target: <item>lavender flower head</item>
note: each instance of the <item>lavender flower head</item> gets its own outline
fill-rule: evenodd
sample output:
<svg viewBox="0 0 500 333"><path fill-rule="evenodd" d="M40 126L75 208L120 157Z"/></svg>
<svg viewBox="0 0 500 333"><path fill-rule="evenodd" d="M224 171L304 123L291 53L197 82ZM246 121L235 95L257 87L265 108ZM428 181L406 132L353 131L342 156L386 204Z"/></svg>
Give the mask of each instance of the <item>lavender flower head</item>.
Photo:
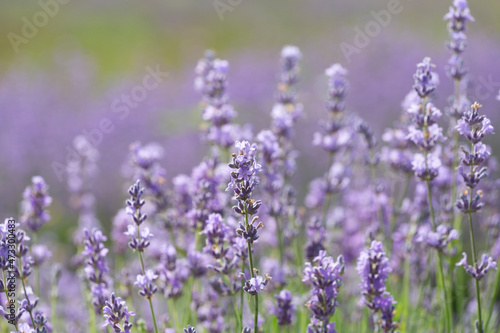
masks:
<svg viewBox="0 0 500 333"><path fill-rule="evenodd" d="M127 214L132 216L134 221L137 226L139 226L146 220L147 216L146 214L142 214L141 209L146 202L141 198L144 193L145 189L140 187L140 180L137 180L135 184L130 187L128 191L129 195L131 196L129 200L126 201L127 206L126 210Z"/></svg>
<svg viewBox="0 0 500 333"><path fill-rule="evenodd" d="M469 111L465 112L456 125L456 130L470 141L470 149L461 146L463 156L460 160L461 165L458 168L459 173L468 189L464 189L461 194L456 203L457 208L464 213L475 212L482 208L484 204L480 201L483 193L480 189L474 193L474 188L478 185L481 180L487 176L487 167L482 165L487 161L490 154L488 147L481 142L485 135L494 133L494 129L489 119L483 115L479 115L478 111L481 105L475 102Z"/></svg>
<svg viewBox="0 0 500 333"><path fill-rule="evenodd" d="M84 230L85 237L84 244L84 249L81 254L87 258L85 270L87 278L91 283L91 291L93 298L93 304L96 310L96 313L100 313L100 309L104 306L109 293L107 289L109 282L108 274L109 270L105 258L109 250L104 245L104 243L107 239L99 229L95 228L91 232Z"/></svg>
<svg viewBox="0 0 500 333"><path fill-rule="evenodd" d="M246 292L250 295L254 296L265 290L266 287L271 278L268 274L264 277L263 277L259 275L254 275L256 276L249 279L248 279L244 282L243 289ZM244 277L244 274L240 273L241 276Z"/></svg>
<svg viewBox="0 0 500 333"><path fill-rule="evenodd" d="M480 261L472 266L468 265L467 261L467 257L466 252L462 253L463 258L455 266L463 266L466 272L472 277L477 280L481 279L486 275L488 271L492 269L497 270L497 264L492 257L485 254L482 255Z"/></svg>
<svg viewBox="0 0 500 333"><path fill-rule="evenodd" d="M257 173L261 171L261 165L255 161L256 144L251 144L247 141L237 141L235 145L238 149L238 154L233 153L232 157L232 161L228 166L235 171L231 171L231 179L226 190L232 189L238 202L237 206L233 206L233 210L237 213L243 215L247 214L251 215L255 215L262 203L260 200L255 201L251 199L252 194L259 181Z"/></svg>
<svg viewBox="0 0 500 333"><path fill-rule="evenodd" d="M131 333L132 324L129 320L131 316L135 316L135 312L129 311L125 303L120 297L116 297L114 292L113 294L112 292L110 300L107 300L103 309L103 315L106 321L104 326L110 326L115 333Z"/></svg>
<svg viewBox="0 0 500 333"><path fill-rule="evenodd" d="M362 292L364 302L367 307L375 311L379 310L387 293L385 284L387 280L388 275L391 271L389 260L386 256L381 242L377 241L372 241L370 248L363 250L359 256L357 266L356 268L361 278L361 283L360 285Z"/></svg>
<svg viewBox="0 0 500 333"><path fill-rule="evenodd" d="M292 293L288 290L284 289L278 294L274 295L277 303L275 307L273 308L272 312L276 317L278 321L278 325L281 326L288 325L292 323L294 319L295 313L295 307L292 303Z"/></svg>
<svg viewBox="0 0 500 333"><path fill-rule="evenodd" d="M156 212L161 211L167 207L168 203L165 186L166 182L166 170L160 165L160 161L163 155L163 148L159 145L155 143L151 143L144 145L138 142L136 142L130 145L130 155L129 159L133 169L132 177L143 182L147 195L151 195L154 199L153 202L156 207Z"/></svg>
<svg viewBox="0 0 500 333"><path fill-rule="evenodd" d="M346 78L347 70L337 63L328 68L325 73L328 78L328 95L329 99L326 105L327 110L335 114L342 112L345 108L345 105L343 101L347 91L349 84Z"/></svg>
<svg viewBox="0 0 500 333"><path fill-rule="evenodd" d="M79 159L73 159L68 162L66 170L67 172L67 180L68 188L71 193L81 194L84 192L86 183L94 176L95 176L98 170L97 163L99 159L99 151L90 143L86 137L82 135L77 135L73 141L73 146L78 155Z"/></svg>
<svg viewBox="0 0 500 333"><path fill-rule="evenodd" d="M36 232L46 223L51 219L48 210L48 206L51 204L52 200L48 193L48 186L45 181L41 176L34 176L32 179L32 185L26 188L23 194L23 200L21 206L22 213L20 221L22 225L26 225L31 231Z"/></svg>
<svg viewBox="0 0 500 333"><path fill-rule="evenodd" d="M278 85L278 92L276 96L276 102L271 112L272 122L271 128L278 136L287 139L291 137L294 122L302 115L303 105L296 102L297 97L294 87L298 81L299 65L299 61L302 56L300 50L295 46L285 46L281 52L281 70Z"/></svg>
<svg viewBox="0 0 500 333"><path fill-rule="evenodd" d="M197 333L196 329L194 329L196 328L189 325L183 330L184 332L185 333Z"/></svg>
<svg viewBox="0 0 500 333"><path fill-rule="evenodd" d="M474 21L474 19L471 15L466 0L453 0L453 6L449 6L449 11L444 17L444 19L449 21L448 26L448 30L455 32L461 32L465 31L467 21Z"/></svg>
<svg viewBox="0 0 500 333"><path fill-rule="evenodd" d="M311 322L308 326L308 332L324 332L324 328L327 327L327 332L335 332L333 323L328 323L329 318L334 314L337 306L338 306L337 297L340 288L342 284L342 276L344 272L344 261L342 256L339 256L335 262L332 257L326 256L326 252L322 250L314 260L318 264L314 265L310 262L307 262L303 271L303 276L302 281L308 284L312 285L311 296L306 305L312 312Z"/></svg>
<svg viewBox="0 0 500 333"><path fill-rule="evenodd" d="M157 288L154 284L154 280L158 278L158 277L157 273L156 275L153 270L148 269L145 273L144 275L138 275L134 284L140 288L139 293L139 294L147 299L151 299L158 289Z"/></svg>
<svg viewBox="0 0 500 333"><path fill-rule="evenodd" d="M422 98L426 98L435 90L436 86L436 74L430 71L433 66L435 66L431 63L431 59L427 57L421 63L417 64L417 70L413 77L414 77L415 82L413 87L418 94Z"/></svg>

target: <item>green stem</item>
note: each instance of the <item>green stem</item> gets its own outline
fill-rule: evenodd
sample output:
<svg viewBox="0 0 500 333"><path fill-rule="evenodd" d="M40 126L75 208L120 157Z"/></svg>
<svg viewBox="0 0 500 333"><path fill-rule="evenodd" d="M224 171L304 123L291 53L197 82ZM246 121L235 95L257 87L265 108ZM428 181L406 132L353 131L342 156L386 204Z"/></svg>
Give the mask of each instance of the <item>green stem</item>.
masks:
<svg viewBox="0 0 500 333"><path fill-rule="evenodd" d="M487 319L484 326L484 330L487 331L489 323L491 319L493 312L495 301L500 291L500 269L497 268L497 272L496 273L494 287L492 295L492 297L488 310L488 314Z"/></svg>
<svg viewBox="0 0 500 333"><path fill-rule="evenodd" d="M396 221L399 216L402 204L407 195L411 178L410 176L407 176L404 183L403 188L402 194L403 195L399 196L399 199L394 201L393 210L392 210L390 226L391 228L391 232L395 231L396 225Z"/></svg>
<svg viewBox="0 0 500 333"><path fill-rule="evenodd" d="M240 298L240 303L239 322L243 325L243 314L244 308L243 310L244 304L244 292L243 288L244 284L243 280L241 281ZM241 269L243 274L245 270L245 263L246 262L242 261L242 265ZM240 328L243 329L243 327Z"/></svg>
<svg viewBox="0 0 500 333"><path fill-rule="evenodd" d="M251 275L252 278L255 278L255 274L254 269L252 254L251 243L247 241L248 249L248 253L250 265ZM258 294L256 294L255 297L255 305L254 326L254 332L257 333L258 331ZM249 216L247 209L247 205L246 202L244 206L245 210L245 225L248 229L249 223Z"/></svg>
<svg viewBox="0 0 500 333"><path fill-rule="evenodd" d="M383 213L381 205L377 204L377 214L379 222L379 227L381 232L384 232L384 235L385 239L389 242L389 247L392 252L392 239L390 236L389 231L387 227L384 222L383 215ZM377 174L375 165L372 162L374 158L373 156L374 156L373 148L370 148L369 152L370 158L369 165L372 183L373 191L376 196L376 186Z"/></svg>
<svg viewBox="0 0 500 333"><path fill-rule="evenodd" d="M24 276L20 276L20 278L23 288L28 304L31 304L26 288L24 280L25 278ZM32 313L31 309L30 311L28 311L34 328L36 327ZM20 274L22 271L22 258L19 258L19 269L18 267Z"/></svg>
<svg viewBox="0 0 500 333"><path fill-rule="evenodd" d="M451 215L454 229L460 232L461 228L461 223L460 214L456 214L454 207L456 201L457 193L456 189L457 185L457 178L454 174L452 178L451 193L450 197L452 206ZM457 169L458 163L459 135L458 131L454 130L453 141L453 148L452 173ZM454 79L454 106L457 111L460 106L460 93L461 95L460 86L460 79ZM454 127L454 123L452 119L452 128Z"/></svg>
<svg viewBox="0 0 500 333"><path fill-rule="evenodd" d="M442 255L440 251L437 251L438 268L438 272L439 278L441 282L444 294L445 306L447 329L444 330L447 332L453 331L452 321L452 317L450 305L450 301L445 281L443 269L442 259ZM426 178L427 195L433 230L436 231L435 213L433 207L431 189L430 184L430 180ZM426 161L427 163L427 154L425 154Z"/></svg>
<svg viewBox="0 0 500 333"><path fill-rule="evenodd" d="M412 219L409 231L406 240L406 250L407 252L405 258L404 269L403 292L403 301L402 299L403 306L402 317L401 322L403 326L404 324L405 331L409 331L410 327L410 318L409 314L410 300L410 276L411 272L410 259L410 248L412 240L417 228L417 219Z"/></svg>
<svg viewBox="0 0 500 333"><path fill-rule="evenodd" d="M477 268L477 261L476 254L477 254L474 236L472 220L472 212L470 207L468 211L469 226L470 234L470 238L472 249L472 253L473 265ZM483 326L481 308L480 290L479 285L479 279L475 279L476 292L478 312L478 316L479 332L483 332L482 328ZM472 205L473 199L473 190L474 189L470 188L470 192L469 201L470 205ZM471 142L471 153L475 152L475 144ZM474 171L474 167L472 164L470 167L470 172L472 175Z"/></svg>
<svg viewBox="0 0 500 333"><path fill-rule="evenodd" d="M283 243L281 226L280 225L278 216L276 216L275 219L276 226L276 230L278 235L278 244L279 254L280 266L283 267L284 263Z"/></svg>
<svg viewBox="0 0 500 333"><path fill-rule="evenodd" d="M90 331L93 333L97 333L96 326L95 310L94 309L91 303L87 301L87 303L89 311L89 319Z"/></svg>
<svg viewBox="0 0 500 333"><path fill-rule="evenodd" d="M167 300L169 312L169 316L171 316L171 325L176 328L177 331L179 328L179 320L178 315L176 309L176 307L172 298L168 298Z"/></svg>
<svg viewBox="0 0 500 333"><path fill-rule="evenodd" d="M58 330L57 313L57 305L58 295L57 282L52 285L51 296L51 318L53 327L56 332Z"/></svg>
<svg viewBox="0 0 500 333"><path fill-rule="evenodd" d="M40 292L40 268L38 265L34 267L35 273L35 280L36 278L35 285L36 289L35 290L35 294L41 297ZM36 232L33 235L33 242L32 246L35 246L38 242L38 236Z"/></svg>
<svg viewBox="0 0 500 333"><path fill-rule="evenodd" d="M479 332L483 332L482 328L483 326L481 308L480 289L479 285L479 281L478 279L474 279L475 280L476 294L477 300L478 316ZM470 239L471 239L473 264L476 268L477 266L476 255L476 249L475 242L473 234L472 213L470 209L469 210L468 215L469 219ZM470 191L470 201L468 202L472 203L472 194L473 196L472 189Z"/></svg>
<svg viewBox="0 0 500 333"><path fill-rule="evenodd" d="M155 333L157 333L159 332L157 326L154 310L151 297L148 297L149 304L151 313L152 319L154 325L155 331ZM142 274L145 275L145 267L144 262L141 251L138 251L140 259L142 271ZM140 241L141 237L139 229L139 224L137 227L137 236Z"/></svg>

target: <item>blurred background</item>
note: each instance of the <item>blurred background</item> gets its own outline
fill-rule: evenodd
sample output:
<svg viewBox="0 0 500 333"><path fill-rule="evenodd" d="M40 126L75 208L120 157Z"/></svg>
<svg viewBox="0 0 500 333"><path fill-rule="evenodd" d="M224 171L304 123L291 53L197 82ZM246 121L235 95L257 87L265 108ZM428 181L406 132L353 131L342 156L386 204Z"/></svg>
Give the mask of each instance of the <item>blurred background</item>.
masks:
<svg viewBox="0 0 500 333"><path fill-rule="evenodd" d="M392 124L401 112L401 101L411 89L415 65L426 56L431 57L440 76L437 105L443 110L453 85L444 72L449 54L445 47L448 34L443 18L452 2L445 0L390 0L353 1L349 0L280 1L250 0L166 0L132 1L128 0L86 1L51 0L31 1L3 0L0 5L0 186L1 190L0 209L4 217L18 215L22 192L32 175L39 174L49 183L54 202L51 209L53 221L46 227L63 240L76 228L76 216L68 208L66 185L55 172L54 165L63 165L74 137L97 128L104 118L111 122L113 131L104 134L98 146L101 156L99 163L100 172L92 186L97 198L98 215L105 227L118 209L124 207L126 181L121 172L130 143L157 141L165 148L165 163L170 179L180 173L189 173L208 150L199 140L200 115L199 96L193 89L194 67L206 48L213 49L219 57L230 61L229 90L231 102L239 113L238 123L252 123L255 134L269 124L281 48L289 44L298 46L303 54L299 99L303 103L306 117L298 122L295 141L300 153L296 183L303 197L308 181L324 172L327 163L322 151L311 147L313 132L318 129L318 120L327 116L323 106L326 95L325 68L338 61L349 70L350 90L347 99L348 109L366 118L379 136L384 127ZM470 1L471 12L477 21L468 25L469 45L465 53L466 65L470 68L469 97L483 104L483 111L500 129L500 102L496 99L500 84L500 1ZM122 120L113 109L114 102L141 84L148 73L148 68L168 73ZM382 24L377 22L375 13L394 5L398 6L398 14L391 14ZM499 134L490 141L496 154L500 153ZM371 27L371 37L360 37L367 27ZM352 52L346 57L345 48L349 45Z"/></svg>

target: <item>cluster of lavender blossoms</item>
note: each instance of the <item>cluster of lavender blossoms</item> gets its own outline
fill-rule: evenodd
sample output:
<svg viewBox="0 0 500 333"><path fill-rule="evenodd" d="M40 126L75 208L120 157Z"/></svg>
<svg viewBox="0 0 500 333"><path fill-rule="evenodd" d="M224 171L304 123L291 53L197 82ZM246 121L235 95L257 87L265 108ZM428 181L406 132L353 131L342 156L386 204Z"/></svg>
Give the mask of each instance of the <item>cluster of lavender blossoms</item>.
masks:
<svg viewBox="0 0 500 333"><path fill-rule="evenodd" d="M96 314L100 314L109 296L110 292L108 287L110 287L109 268L106 262L106 256L109 251L105 246L104 243L107 239L103 234L101 230L94 228L91 232L84 230L85 237L84 244L84 249L81 254L86 258L86 265L84 269L87 278L90 283L91 295Z"/></svg>
<svg viewBox="0 0 500 333"><path fill-rule="evenodd" d="M129 320L131 316L135 316L135 313L131 311L128 311L128 308L124 301L119 297L116 297L115 293L112 293L110 299L106 301L105 305L103 309L103 316L106 320L105 325L111 327L115 333L131 333L132 325Z"/></svg>
<svg viewBox="0 0 500 333"><path fill-rule="evenodd" d="M237 114L232 105L228 103L229 99L226 91L227 87L227 76L229 69L229 63L225 60L217 59L212 51L205 51L205 57L199 60L195 71L197 76L195 82L195 89L203 94L202 103L203 109L202 118L209 124L205 131L205 140L222 150L226 151L233 145L236 140L249 136L249 128L241 128L237 125L231 123L231 120L237 116Z"/></svg>
<svg viewBox="0 0 500 333"><path fill-rule="evenodd" d="M300 161L294 132L305 110L298 92L302 54L297 46L284 46L280 53L276 88L267 123L254 138L249 124L237 124L237 114L228 97L229 63L208 50L196 66L195 89L201 93L202 138L207 152L193 168L171 178L164 164L164 147L156 143L131 143L123 173L129 186L126 204L118 207L112 222L105 214L100 222L96 215L109 211L92 191L92 179L96 179L100 152L86 136L76 136L65 170L69 195L66 201L74 211L72 240L77 249L71 258L64 257L68 244L55 241L60 237L71 238L60 214L65 204L49 195L47 182L37 175L22 194L19 219L9 218L0 223L0 315L0 332L22 333L85 332L223 333L304 332L313 333L360 332L472 332L474 320L477 333L498 331L500 324L500 215L499 210L500 180L492 177L500 169L486 137L494 132L493 119L479 113L479 103L470 104L467 97L467 75L463 55L467 44L466 25L474 20L465 0L454 0L446 17L450 39L446 45L451 54L446 71L455 86L447 108L435 96L439 81L429 57L417 64L413 87L401 103L402 114L390 128L380 131L345 106L348 89L347 69L337 63L326 69L327 113L311 143L325 152L327 163L320 174L296 174ZM69 265L57 265L54 257L68 259ZM468 219L469 231L460 225ZM337 260L327 253L338 253Z"/></svg>
<svg viewBox="0 0 500 333"><path fill-rule="evenodd" d="M239 222L239 226L236 230L237 234L247 242L250 273L251 278L247 278L243 272L241 274L245 281L242 289L249 294L255 296L254 329L256 333L258 332L258 294L263 291L271 278L268 276L263 277L258 275L258 271L254 265L252 253L252 245L259 237L258 230L263 227L262 222L258 222L258 216L255 216L262 204L262 200L254 200L252 197L253 192L259 183L259 179L257 173L261 171L261 165L256 162L255 155L257 148L255 144L251 144L247 141L237 141L235 145L237 149L237 153L232 153L232 162L228 164L231 171L231 178L226 190L233 190L237 204L232 207L234 212L241 216L244 222Z"/></svg>
<svg viewBox="0 0 500 333"><path fill-rule="evenodd" d="M335 327L335 323L329 323L329 319L333 316L338 305L337 297L339 293L339 288L343 285L342 276L345 270L343 257L339 256L335 262L332 257L327 256L325 251L320 251L318 256L314 260L315 264L306 261L302 281L312 286L311 296L306 305L312 312L311 321L307 328L307 333L336 333Z"/></svg>
<svg viewBox="0 0 500 333"><path fill-rule="evenodd" d="M383 332L395 332L399 325L394 321L394 306L395 302L393 297L386 289L386 284L388 275L391 271L389 264L389 260L386 256L381 242L377 241L372 241L370 247L362 251L358 259L357 266L357 270L361 278L361 289L364 303L375 315L380 314L379 321L375 320Z"/></svg>
<svg viewBox="0 0 500 333"><path fill-rule="evenodd" d="M454 0L453 6L450 6L449 11L443 18L448 21L448 28L450 39L446 44L452 55L448 61L447 73L449 77L453 79L455 83L455 95L451 98L452 106L450 109L450 114L456 118L460 117L470 104L468 100L461 90L461 81L467 73L467 69L464 65L464 60L462 54L464 52L467 45L467 38L465 34L467 21L474 21L474 19L471 15L466 0Z"/></svg>

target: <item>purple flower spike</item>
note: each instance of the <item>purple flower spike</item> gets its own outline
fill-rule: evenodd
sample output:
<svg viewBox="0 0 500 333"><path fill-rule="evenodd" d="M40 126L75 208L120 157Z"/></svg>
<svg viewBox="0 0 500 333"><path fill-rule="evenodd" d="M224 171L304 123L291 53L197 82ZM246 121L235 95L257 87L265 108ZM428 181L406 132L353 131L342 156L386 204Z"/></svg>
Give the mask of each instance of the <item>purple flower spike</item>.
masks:
<svg viewBox="0 0 500 333"><path fill-rule="evenodd" d="M145 273L144 275L137 275L136 282L135 280L134 285L138 286L140 289L139 294L147 299L151 299L158 289L157 288L154 284L153 281L158 278L158 277L157 273L156 275L153 270L148 269Z"/></svg>
<svg viewBox="0 0 500 333"><path fill-rule="evenodd" d="M356 268L361 278L361 283L360 285L364 301L367 307L375 311L379 310L382 297L386 295L386 287L385 285L388 275L391 271L389 260L386 256L381 242L377 241L372 241L370 248L363 250L359 256L357 266Z"/></svg>
<svg viewBox="0 0 500 333"><path fill-rule="evenodd" d="M449 21L448 26L448 30L455 32L461 32L465 31L467 21L474 21L474 19L471 15L466 0L454 0L453 5L454 6L450 6L449 11L444 17L444 19Z"/></svg>
<svg viewBox="0 0 500 333"><path fill-rule="evenodd" d="M243 290L249 294L253 296L256 295L264 290L268 283L271 278L271 277L267 275L263 277L259 275L254 275L256 276L247 280L246 280L243 286ZM242 275L244 274L239 273Z"/></svg>
<svg viewBox="0 0 500 333"><path fill-rule="evenodd" d="M82 253L83 256L87 257L86 266L84 270L88 279L91 283L91 291L93 298L93 304L97 313L99 313L104 306L109 294L108 288L109 282L109 278L108 274L109 270L105 258L109 250L104 245L104 243L107 239L99 229L95 228L91 232L84 230L85 237L84 246Z"/></svg>
<svg viewBox="0 0 500 333"><path fill-rule="evenodd" d="M34 176L32 179L32 185L26 188L23 193L22 214L20 221L21 225L26 225L31 231L36 232L46 223L51 219L47 209L53 200L48 194L48 187L43 178L39 176Z"/></svg>
<svg viewBox="0 0 500 333"><path fill-rule="evenodd" d="M462 260L455 265L458 266L463 266L466 272L475 279L478 280L482 279L486 275L488 271L492 269L497 270L497 263L493 259L493 258L485 254L481 255L481 259L475 266L469 266L467 262L467 256L464 251Z"/></svg>
<svg viewBox="0 0 500 333"><path fill-rule="evenodd" d="M326 251L320 251L318 256L314 259L315 265L310 262L306 263L304 268L302 281L312 285L311 297L306 304L308 308L312 311L312 315L311 322L308 326L308 332L323 332L322 327L330 327L333 331L334 323L328 323L329 318L334 314L337 306L338 306L337 297L339 289L342 284L342 275L344 271L344 261L342 256L339 256L335 262L332 257L326 256Z"/></svg>
<svg viewBox="0 0 500 333"><path fill-rule="evenodd" d="M125 301L122 301L120 297L116 297L114 292L113 294L112 292L110 300L107 300L105 305L103 309L103 315L106 320L104 326L110 326L115 333L131 333L132 323L129 322L130 317L135 315L135 313L131 311L128 311L128 307L125 305Z"/></svg>
<svg viewBox="0 0 500 333"><path fill-rule="evenodd" d="M436 75L435 73L431 72L431 68L435 66L431 63L431 59L427 57L423 59L421 63L417 64L417 70L413 77L414 77L415 82L413 87L420 97L424 98L430 95L434 91L436 87L436 83L435 79Z"/></svg>
<svg viewBox="0 0 500 333"><path fill-rule="evenodd" d="M325 73L328 78L328 83L329 89L328 93L329 97L329 101L327 103L327 108L330 112L335 113L342 112L345 108L345 104L343 103L349 84L346 78L347 74L347 70L337 63L328 68Z"/></svg>
<svg viewBox="0 0 500 333"><path fill-rule="evenodd" d="M278 325L282 326L291 324L294 319L295 313L295 307L292 303L292 293L288 290L284 289L278 294L274 295L277 302L276 306L273 309L273 314L277 317L278 321Z"/></svg>
<svg viewBox="0 0 500 333"><path fill-rule="evenodd" d="M197 333L196 329L193 327L189 325L183 330L184 332L185 333Z"/></svg>
<svg viewBox="0 0 500 333"><path fill-rule="evenodd" d="M471 145L470 149L461 146L463 156L460 160L461 164L457 169L468 189L463 190L456 203L456 207L464 213L475 212L482 208L484 204L480 201L483 195L483 190L478 190L474 193L475 186L479 185L480 181L488 176L487 171L487 167L482 165L486 163L490 155L489 148L481 142L485 135L492 133L494 130L489 119L482 115L480 115L478 111L482 106L476 102L471 107L459 120L456 129L460 134L464 136L469 140Z"/></svg>

